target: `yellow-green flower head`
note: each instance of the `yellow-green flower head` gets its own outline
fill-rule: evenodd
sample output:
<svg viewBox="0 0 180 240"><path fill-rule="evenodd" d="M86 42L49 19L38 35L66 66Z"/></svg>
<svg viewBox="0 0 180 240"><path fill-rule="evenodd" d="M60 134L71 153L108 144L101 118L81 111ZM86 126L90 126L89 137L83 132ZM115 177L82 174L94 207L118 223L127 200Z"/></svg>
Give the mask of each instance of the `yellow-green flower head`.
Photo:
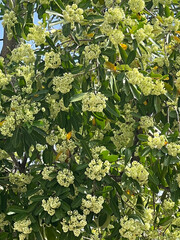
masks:
<svg viewBox="0 0 180 240"><path fill-rule="evenodd" d="M64 94L70 91L72 87L71 83L74 81L73 74L69 73L65 73L62 77L57 76L53 78L53 90L58 93L59 92L63 93Z"/></svg>
<svg viewBox="0 0 180 240"><path fill-rule="evenodd" d="M98 58L101 52L99 45L95 44L90 44L92 45L89 45L84 48L84 52L83 52L85 56L85 59L88 61L92 61L90 60L96 59Z"/></svg>
<svg viewBox="0 0 180 240"><path fill-rule="evenodd" d="M69 231L72 231L76 237L80 237L79 236L81 232L87 224L86 217L86 215L82 215L76 210L75 209L72 213L72 211L68 211L68 215L70 215L70 216L69 220L68 220L64 218L63 219L61 223L62 225L62 229L64 233L65 231L65 233Z"/></svg>
<svg viewBox="0 0 180 240"><path fill-rule="evenodd" d="M106 12L105 13L104 17L106 22L110 24L112 23L116 23L116 24L123 20L123 19L125 16L123 9L122 9L119 7L114 7L116 8L111 8Z"/></svg>
<svg viewBox="0 0 180 240"><path fill-rule="evenodd" d="M9 84L11 80L11 79L10 75L5 75L0 68L0 88L1 88Z"/></svg>
<svg viewBox="0 0 180 240"><path fill-rule="evenodd" d="M176 180L178 184L178 185L180 189L180 173L178 174L177 175Z"/></svg>
<svg viewBox="0 0 180 240"><path fill-rule="evenodd" d="M4 213L1 213L0 216L0 229L2 230L5 228L3 227L7 225L10 223L6 220L4 220L6 216Z"/></svg>
<svg viewBox="0 0 180 240"><path fill-rule="evenodd" d="M74 183L74 178L73 173L72 171L67 169L62 169L64 170L60 170L58 173L57 178L57 182L62 186L67 187L71 186L69 185Z"/></svg>
<svg viewBox="0 0 180 240"><path fill-rule="evenodd" d="M73 6L67 5L65 9L64 11L63 9L63 15L65 22L71 22L69 23L79 22L79 23L84 19L83 12L84 12L83 9L79 8L78 7L76 4L71 5Z"/></svg>
<svg viewBox="0 0 180 240"><path fill-rule="evenodd" d="M144 166L136 161L133 161L132 166L130 167L127 166L125 170L126 171L126 175L129 177L131 177L137 181L138 181L140 185L143 185L147 183L148 179L148 175L149 175L148 171L144 168Z"/></svg>
<svg viewBox="0 0 180 240"><path fill-rule="evenodd" d="M5 29L6 26L7 30L7 32L6 30L7 34L8 40L11 40L13 36L13 32L12 29L18 21L17 22L17 18L14 11L10 10L12 11L6 10L4 16L3 14L3 19L2 24Z"/></svg>
<svg viewBox="0 0 180 240"><path fill-rule="evenodd" d="M159 135L158 131L157 133L156 131L154 134L154 137L149 136L148 139L148 144L152 149L154 148L161 149L165 144L166 146L166 137L163 135Z"/></svg>
<svg viewBox="0 0 180 240"><path fill-rule="evenodd" d="M119 29L116 29L112 30L111 34L109 36L110 41L115 45L117 45L121 43L122 43L123 39L124 39L124 35L122 31Z"/></svg>
<svg viewBox="0 0 180 240"><path fill-rule="evenodd" d="M46 36L49 36L49 32L47 32L43 24L40 23L40 25L34 25L33 27L29 28L29 34L27 36L27 41L33 40L34 41L36 45L40 45L45 43L46 39Z"/></svg>
<svg viewBox="0 0 180 240"><path fill-rule="evenodd" d="M21 45L17 48L13 49L11 53L11 62L19 63L20 62L27 64L27 65L32 64L35 62L35 55L33 49L32 49L30 44L21 43Z"/></svg>
<svg viewBox="0 0 180 240"><path fill-rule="evenodd" d="M14 223L14 230L22 233L26 234L26 235L31 233L32 232L32 228L28 226L31 225L31 220L29 219L23 219L25 220L20 220Z"/></svg>
<svg viewBox="0 0 180 240"><path fill-rule="evenodd" d="M58 53L56 53L53 51L49 52L46 52L45 55L45 70L49 69L50 68L55 69L59 67L60 67L61 63L61 61L60 54Z"/></svg>
<svg viewBox="0 0 180 240"><path fill-rule="evenodd" d="M103 112L103 109L106 108L106 102L107 98L103 94L99 92L96 94L92 92L88 93L87 93L83 96L82 101L82 109L83 113L84 111L101 112Z"/></svg>
<svg viewBox="0 0 180 240"><path fill-rule="evenodd" d="M86 197L86 199L83 198L82 201L81 209L83 209L83 213L86 215L87 215L91 212L95 212L93 213L98 214L103 208L103 206L102 206L104 202L104 200L102 196L98 197L90 195L92 194L87 194Z"/></svg>
<svg viewBox="0 0 180 240"><path fill-rule="evenodd" d="M53 178L49 176L50 174L54 172L54 167L52 166L48 166L50 167L44 167L44 168L42 172L43 179L51 181Z"/></svg>
<svg viewBox="0 0 180 240"><path fill-rule="evenodd" d="M119 231L121 235L122 236L127 239L132 240L136 240L138 236L140 238L141 238L143 233L144 226L143 223L142 223L136 219L130 218L129 220L127 216L124 216L126 217L120 219L121 229Z"/></svg>
<svg viewBox="0 0 180 240"><path fill-rule="evenodd" d="M180 151L180 145L175 143L176 142L172 142L167 144L168 154L175 157L175 155L176 157L178 153L179 155Z"/></svg>
<svg viewBox="0 0 180 240"><path fill-rule="evenodd" d="M100 180L107 175L105 174L108 174L110 169L111 164L107 161L104 162L99 159L94 159L88 164L88 168L87 166L85 173L88 177L89 178L92 180L102 181Z"/></svg>
<svg viewBox="0 0 180 240"><path fill-rule="evenodd" d="M145 2L142 0L129 0L129 2L128 3L131 10L136 13L140 12L144 9L145 5Z"/></svg>
<svg viewBox="0 0 180 240"><path fill-rule="evenodd" d="M148 130L149 127L153 127L154 126L154 122L152 117L146 116L142 116L140 119L139 123L141 128L147 130Z"/></svg>
<svg viewBox="0 0 180 240"><path fill-rule="evenodd" d="M59 208L61 204L60 199L59 201L59 197L49 197L47 201L43 199L42 202L42 206L44 209L44 211L47 211L50 216L53 216L55 213L55 209Z"/></svg>

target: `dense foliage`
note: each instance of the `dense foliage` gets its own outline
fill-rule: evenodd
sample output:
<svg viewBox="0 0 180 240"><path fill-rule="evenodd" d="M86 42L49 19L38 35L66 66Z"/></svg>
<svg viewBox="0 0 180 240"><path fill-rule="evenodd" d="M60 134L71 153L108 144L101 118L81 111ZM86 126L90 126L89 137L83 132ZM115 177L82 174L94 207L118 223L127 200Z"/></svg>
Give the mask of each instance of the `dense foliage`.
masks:
<svg viewBox="0 0 180 240"><path fill-rule="evenodd" d="M175 240L180 239L180 163L180 98L180 5L178 0L126 0L16 0L12 1L2 0L0 15L9 40L15 39L18 45L4 57L0 57L0 239L41 240L70 239L111 240L164 239ZM39 22L33 20L35 15Z"/></svg>

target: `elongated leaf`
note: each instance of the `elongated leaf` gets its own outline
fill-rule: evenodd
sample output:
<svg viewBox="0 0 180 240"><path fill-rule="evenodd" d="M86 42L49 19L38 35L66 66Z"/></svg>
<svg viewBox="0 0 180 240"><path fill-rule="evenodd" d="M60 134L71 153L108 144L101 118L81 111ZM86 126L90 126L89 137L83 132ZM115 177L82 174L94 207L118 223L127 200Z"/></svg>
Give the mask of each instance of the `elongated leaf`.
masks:
<svg viewBox="0 0 180 240"><path fill-rule="evenodd" d="M71 97L70 102L74 102L81 101L83 97L86 93L79 93L81 94L77 94Z"/></svg>
<svg viewBox="0 0 180 240"><path fill-rule="evenodd" d="M126 64L128 56L125 50L119 45L118 44L119 51L122 59L125 64Z"/></svg>
<svg viewBox="0 0 180 240"><path fill-rule="evenodd" d="M68 37L70 35L71 29L71 23L66 23L68 24L64 24L62 28L63 35L66 37Z"/></svg>
<svg viewBox="0 0 180 240"><path fill-rule="evenodd" d="M126 61L126 65L127 63L128 65L132 63L131 62L135 59L136 55L136 51L134 50L130 52Z"/></svg>

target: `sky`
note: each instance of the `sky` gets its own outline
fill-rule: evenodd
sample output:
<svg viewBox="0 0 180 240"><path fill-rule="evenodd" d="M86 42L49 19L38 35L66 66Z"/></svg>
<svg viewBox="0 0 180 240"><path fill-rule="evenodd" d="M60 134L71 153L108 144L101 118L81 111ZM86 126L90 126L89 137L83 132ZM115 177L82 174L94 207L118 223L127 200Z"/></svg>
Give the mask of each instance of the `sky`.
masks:
<svg viewBox="0 0 180 240"><path fill-rule="evenodd" d="M0 20L0 39L4 38L3 37L3 30L2 25ZM2 41L0 41L0 51L1 53L2 45Z"/></svg>

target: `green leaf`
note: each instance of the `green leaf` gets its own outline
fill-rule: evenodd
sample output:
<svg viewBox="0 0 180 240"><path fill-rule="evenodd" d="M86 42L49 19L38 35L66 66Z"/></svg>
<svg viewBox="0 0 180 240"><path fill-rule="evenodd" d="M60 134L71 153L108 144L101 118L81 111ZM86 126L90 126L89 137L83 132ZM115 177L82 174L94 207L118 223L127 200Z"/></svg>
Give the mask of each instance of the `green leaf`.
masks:
<svg viewBox="0 0 180 240"><path fill-rule="evenodd" d="M128 148L126 148L125 151L125 165L127 165L127 164L130 160L132 156L132 151Z"/></svg>
<svg viewBox="0 0 180 240"><path fill-rule="evenodd" d="M92 159L92 155L89 147L85 140L80 140L81 144L83 148L83 149L89 158L90 159Z"/></svg>
<svg viewBox="0 0 180 240"><path fill-rule="evenodd" d="M73 209L77 208L81 206L82 199L82 195L79 194L73 201L71 205L72 209Z"/></svg>
<svg viewBox="0 0 180 240"><path fill-rule="evenodd" d="M19 206L13 205L14 206L10 206L8 209L9 212L22 213L28 213L28 211L23 209L23 208Z"/></svg>
<svg viewBox="0 0 180 240"><path fill-rule="evenodd" d="M148 136L144 134L140 134L136 137L141 141L145 141L145 143L148 139Z"/></svg>
<svg viewBox="0 0 180 240"><path fill-rule="evenodd" d="M49 44L55 51L56 53L57 50L52 40L52 39L47 36L46 35L46 40Z"/></svg>
<svg viewBox="0 0 180 240"><path fill-rule="evenodd" d="M163 135L169 130L170 124L168 123L166 123L163 128L161 132L162 136Z"/></svg>
<svg viewBox="0 0 180 240"><path fill-rule="evenodd" d="M119 51L122 59L125 64L126 64L128 56L125 50L119 45L118 44Z"/></svg>
<svg viewBox="0 0 180 240"><path fill-rule="evenodd" d="M1 232L0 235L0 240L8 239L7 236L8 238L8 233L6 232Z"/></svg>
<svg viewBox="0 0 180 240"><path fill-rule="evenodd" d="M64 36L67 37L70 35L71 29L71 23L66 23L68 24L64 24L62 27L62 31Z"/></svg>
<svg viewBox="0 0 180 240"><path fill-rule="evenodd" d="M154 105L156 112L157 113L161 111L161 101L159 96L154 96Z"/></svg>
<svg viewBox="0 0 180 240"><path fill-rule="evenodd" d="M136 51L134 50L130 52L127 58L126 63L126 64L130 65L133 60L135 59L136 55Z"/></svg>
<svg viewBox="0 0 180 240"><path fill-rule="evenodd" d="M117 117L119 117L120 116L118 112L117 113L116 109L112 103L108 102L106 102L106 110L113 115Z"/></svg>
<svg viewBox="0 0 180 240"><path fill-rule="evenodd" d="M81 101L83 97L86 93L79 93L81 94L77 94L71 97L70 102L74 102Z"/></svg>

